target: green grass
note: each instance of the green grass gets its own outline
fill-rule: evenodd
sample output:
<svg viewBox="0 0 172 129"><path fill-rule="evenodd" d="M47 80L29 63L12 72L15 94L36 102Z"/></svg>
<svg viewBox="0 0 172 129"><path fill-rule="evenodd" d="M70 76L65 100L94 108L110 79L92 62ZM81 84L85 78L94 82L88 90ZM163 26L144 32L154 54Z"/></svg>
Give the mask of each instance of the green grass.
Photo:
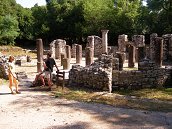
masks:
<svg viewBox="0 0 172 129"><path fill-rule="evenodd" d="M168 89L163 88L161 89L148 89L132 90L125 90L117 91L113 92L116 93L124 95L135 96L141 98L156 99L164 101L172 101L172 88L166 88Z"/></svg>
<svg viewBox="0 0 172 129"><path fill-rule="evenodd" d="M104 92L99 92L91 90L87 88L79 87L77 86L73 87L69 86L71 87L65 87L63 91L60 87L56 89L53 93L57 98L65 98L71 100L75 100L79 101L92 103L93 102L106 104L111 105L117 107L122 107L135 109L139 109L155 111L172 112L172 103L170 103L168 102L172 100L172 89L145 89L134 91L124 90L126 91L119 91L111 94ZM113 96L117 94L118 95L135 96L139 98L137 99L129 99L129 100L122 98L118 98L118 99ZM140 100L140 98L155 99L162 100L166 100L165 102L161 101L161 103L160 103L156 101L148 101L150 100L144 101Z"/></svg>

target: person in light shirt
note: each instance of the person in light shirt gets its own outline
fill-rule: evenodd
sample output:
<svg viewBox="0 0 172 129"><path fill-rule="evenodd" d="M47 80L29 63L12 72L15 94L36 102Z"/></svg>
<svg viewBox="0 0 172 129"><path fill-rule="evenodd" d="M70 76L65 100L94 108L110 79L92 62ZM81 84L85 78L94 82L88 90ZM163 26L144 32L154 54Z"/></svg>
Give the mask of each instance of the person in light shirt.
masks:
<svg viewBox="0 0 172 129"><path fill-rule="evenodd" d="M10 89L12 94L14 94L14 92L12 88L13 85L13 83L16 89L16 93L19 94L21 93L18 88L18 82L17 77L15 73L15 69L14 58L13 56L9 56L8 67L8 73L9 83L9 87Z"/></svg>

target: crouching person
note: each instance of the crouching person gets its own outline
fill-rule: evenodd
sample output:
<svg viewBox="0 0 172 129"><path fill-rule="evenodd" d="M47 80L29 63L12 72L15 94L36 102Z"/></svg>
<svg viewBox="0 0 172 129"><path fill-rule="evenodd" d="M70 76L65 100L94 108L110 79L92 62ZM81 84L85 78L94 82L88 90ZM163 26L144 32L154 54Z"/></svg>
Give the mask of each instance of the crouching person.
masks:
<svg viewBox="0 0 172 129"><path fill-rule="evenodd" d="M35 80L34 78L33 85L31 86L35 86L40 82L41 83L41 87L45 87L46 83L45 85L45 81L47 81L48 86L51 87L50 76L51 78L50 73L51 72L47 71L43 70L43 71L36 75Z"/></svg>

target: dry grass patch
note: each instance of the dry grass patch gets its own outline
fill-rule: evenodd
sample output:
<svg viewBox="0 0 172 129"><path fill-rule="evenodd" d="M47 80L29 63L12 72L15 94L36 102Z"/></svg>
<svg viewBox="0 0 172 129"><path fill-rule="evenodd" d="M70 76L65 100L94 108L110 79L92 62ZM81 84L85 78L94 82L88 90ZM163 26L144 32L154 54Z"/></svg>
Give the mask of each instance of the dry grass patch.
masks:
<svg viewBox="0 0 172 129"><path fill-rule="evenodd" d="M18 56L27 55L33 58L37 57L36 56L36 54L31 52L27 52L22 49L21 47L13 46L0 46L0 52L5 55L9 55Z"/></svg>
<svg viewBox="0 0 172 129"><path fill-rule="evenodd" d="M122 95L122 93L120 94L114 93L110 94L106 92L99 92L93 91L89 89L80 87L65 87L63 91L59 86L53 93L55 96L56 97L61 98L65 98L71 100L75 100L85 102L93 102L105 104L111 105L116 107L120 107L137 109L141 109L155 111L171 112L172 110L172 103L164 102L158 103L160 102L155 101L151 101L147 100L145 101L139 98L149 98L150 98L148 94L147 96L145 95L149 92L146 90L137 91L133 92L138 98L136 99L126 99L122 97L118 98L114 96L117 95ZM154 94L155 90L150 90L149 93L152 94L150 93ZM126 94L124 95L131 95L129 91L124 93ZM161 97L159 95L159 99L162 100L162 94ZM171 95L170 96L170 97L165 100L169 100L171 99ZM157 98L154 96L150 97L154 99ZM140 92L145 94L139 94ZM144 93L145 92L143 91L147 91L147 92ZM158 90L157 93L158 95ZM137 94L135 93L138 92ZM164 92L167 93L169 92ZM171 91L170 93L171 94ZM165 95L164 96L165 98Z"/></svg>
<svg viewBox="0 0 172 129"><path fill-rule="evenodd" d="M155 99L165 101L171 101L172 103L172 88L164 88L160 89L148 89L132 90L126 90L116 91L115 93L121 94L124 95L136 96L137 97L142 98Z"/></svg>

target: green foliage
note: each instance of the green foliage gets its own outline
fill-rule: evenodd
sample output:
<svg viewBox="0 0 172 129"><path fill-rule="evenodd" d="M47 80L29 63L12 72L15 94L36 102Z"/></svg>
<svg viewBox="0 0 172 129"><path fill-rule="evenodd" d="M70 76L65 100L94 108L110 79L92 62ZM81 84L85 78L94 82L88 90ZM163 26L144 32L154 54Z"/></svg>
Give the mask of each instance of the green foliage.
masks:
<svg viewBox="0 0 172 129"><path fill-rule="evenodd" d="M34 22L32 14L32 11L29 9L25 9L20 6L18 6L17 10L18 8L17 14L19 25L20 30L20 34L18 38L20 39L24 39L33 40L33 26Z"/></svg>
<svg viewBox="0 0 172 129"><path fill-rule="evenodd" d="M0 24L4 24L2 19L8 15L12 17L16 17L20 31L19 32L18 39L24 39L33 40L37 38L41 38L47 41L51 41L55 39L60 38L67 40L67 42L72 43L83 43L88 35L100 35L102 29L109 29L109 42L113 42L116 37L121 34L128 34L129 36L135 34L148 34L155 33L161 34L168 33L172 33L172 0L147 0L147 6L143 6L142 3L143 0L83 0L46 0L47 4L46 6L40 6L36 5L30 9L24 8L16 3L15 0L0 0L0 12L1 22Z"/></svg>
<svg viewBox="0 0 172 129"><path fill-rule="evenodd" d="M46 37L48 37L49 29L48 23L46 22L48 22L47 17L47 8L44 6L33 6L35 7L31 8L33 19L33 34L35 38L44 37L48 36Z"/></svg>
<svg viewBox="0 0 172 129"><path fill-rule="evenodd" d="M15 0L0 0L0 16L13 15L13 17L16 13L16 5L17 5Z"/></svg>
<svg viewBox="0 0 172 129"><path fill-rule="evenodd" d="M15 38L19 35L18 30L19 32L18 23L18 22L15 17L13 17L9 15L5 16L0 17L0 42L1 46L3 44L8 44L13 45L14 43Z"/></svg>
<svg viewBox="0 0 172 129"><path fill-rule="evenodd" d="M85 22L84 25L83 31L85 35L91 34L95 34L99 32L102 29L108 29L110 25L111 21L110 20L112 19L110 19L113 14L112 15L113 8L113 4L112 0L105 0L107 1L101 0L93 0L95 1L89 0L83 0L82 2L83 14Z"/></svg>
<svg viewBox="0 0 172 129"><path fill-rule="evenodd" d="M148 3L148 7L147 7L149 10L149 14L147 19L146 20L148 21L147 24L149 26L150 30L150 32L156 32L160 34L168 33L172 33L172 1L170 0L149 0L147 1Z"/></svg>

